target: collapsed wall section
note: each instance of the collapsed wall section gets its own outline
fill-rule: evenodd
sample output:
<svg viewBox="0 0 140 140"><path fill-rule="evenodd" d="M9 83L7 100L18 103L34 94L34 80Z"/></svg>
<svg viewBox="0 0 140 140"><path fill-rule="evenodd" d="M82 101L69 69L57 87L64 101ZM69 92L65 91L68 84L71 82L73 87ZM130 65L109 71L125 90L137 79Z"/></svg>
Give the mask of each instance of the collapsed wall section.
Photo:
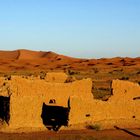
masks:
<svg viewBox="0 0 140 140"><path fill-rule="evenodd" d="M107 129L114 128L115 125L126 128L134 128L139 127L140 121L140 101L138 98L140 95L140 86L137 84L131 82L118 80L113 80L112 86L113 90L113 94L109 99L108 101L104 101L98 100L93 99L92 101L81 98L75 97L71 98L70 102L71 106L70 117L70 124L78 124L82 123L89 124L93 127L96 124L100 125L102 129Z"/></svg>
<svg viewBox="0 0 140 140"><path fill-rule="evenodd" d="M115 110L115 105L117 106L117 110L119 110L119 112L115 114L119 116L122 114L123 114L122 117L124 117L124 118L132 120L133 122L134 123L139 120L140 122L140 108L139 110L140 104L140 98L139 100L140 94L140 86L136 83L131 82L127 81L118 80L114 80L112 84L113 90L113 94L115 95L110 98L110 102L114 108Z"/></svg>

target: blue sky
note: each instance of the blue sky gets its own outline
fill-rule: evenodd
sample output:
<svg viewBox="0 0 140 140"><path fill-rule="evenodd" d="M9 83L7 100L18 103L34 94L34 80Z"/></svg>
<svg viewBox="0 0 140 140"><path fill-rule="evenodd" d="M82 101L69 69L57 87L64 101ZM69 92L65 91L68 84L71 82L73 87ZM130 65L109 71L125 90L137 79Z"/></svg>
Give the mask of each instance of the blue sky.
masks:
<svg viewBox="0 0 140 140"><path fill-rule="evenodd" d="M27 49L35 50L54 51L63 54L76 57L96 58L105 57L126 56L135 57L140 56L140 0L0 0L0 50L4 50Z"/></svg>

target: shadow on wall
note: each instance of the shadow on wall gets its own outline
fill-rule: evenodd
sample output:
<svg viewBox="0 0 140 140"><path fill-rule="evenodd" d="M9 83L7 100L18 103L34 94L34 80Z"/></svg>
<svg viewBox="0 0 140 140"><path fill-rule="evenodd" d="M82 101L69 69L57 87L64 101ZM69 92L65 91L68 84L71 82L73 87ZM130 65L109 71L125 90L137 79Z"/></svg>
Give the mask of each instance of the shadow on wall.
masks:
<svg viewBox="0 0 140 140"><path fill-rule="evenodd" d="M58 131L61 126L68 126L68 124L69 110L70 110L69 107L56 106L52 105L47 105L44 103L43 102L42 111L41 117L43 121L43 123L46 127L47 128L50 130L53 129L54 131Z"/></svg>
<svg viewBox="0 0 140 140"><path fill-rule="evenodd" d="M10 97L6 97L0 96L0 118L3 123L4 121L8 124L9 124L10 116Z"/></svg>

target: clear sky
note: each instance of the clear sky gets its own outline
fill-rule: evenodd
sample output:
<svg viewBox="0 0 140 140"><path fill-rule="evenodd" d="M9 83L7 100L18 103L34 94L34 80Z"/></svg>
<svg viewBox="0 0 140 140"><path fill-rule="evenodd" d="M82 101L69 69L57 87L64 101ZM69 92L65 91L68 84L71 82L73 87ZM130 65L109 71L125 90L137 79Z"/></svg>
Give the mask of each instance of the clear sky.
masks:
<svg viewBox="0 0 140 140"><path fill-rule="evenodd" d="M0 0L0 50L4 50L27 49L35 50L54 51L66 55L77 57L98 58L103 57L126 56L135 57L140 56L140 0Z"/></svg>

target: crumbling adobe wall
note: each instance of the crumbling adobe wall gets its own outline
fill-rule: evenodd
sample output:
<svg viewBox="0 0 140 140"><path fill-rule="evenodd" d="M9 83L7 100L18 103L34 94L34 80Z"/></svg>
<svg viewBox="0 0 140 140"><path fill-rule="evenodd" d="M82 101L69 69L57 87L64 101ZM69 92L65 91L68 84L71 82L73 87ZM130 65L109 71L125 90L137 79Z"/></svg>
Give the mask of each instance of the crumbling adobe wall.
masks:
<svg viewBox="0 0 140 140"><path fill-rule="evenodd" d="M70 96L74 96L73 95L84 98L91 100L93 99L93 95L91 93L92 81L89 79L83 79L85 80L81 80L70 83L56 83L54 84L48 83L47 94L48 92L45 103L49 103L50 98L51 99L54 99L55 98L57 104L60 105L68 107L67 106L67 102Z"/></svg>
<svg viewBox="0 0 140 140"><path fill-rule="evenodd" d="M56 83L46 82L45 80L41 80L37 79L36 80L32 79L32 80L20 77L14 76L10 82L10 89L11 89L13 94L16 94L22 96L42 96L42 98L45 103L49 103L50 99L55 99L57 104L61 106L67 106L67 102L70 96L75 95L79 97L82 97L91 100L93 99L93 95L91 94L92 82L90 79L85 79L77 81L75 81L71 83Z"/></svg>
<svg viewBox="0 0 140 140"><path fill-rule="evenodd" d="M9 124L10 128L14 129L15 128L33 128L31 127L43 128L44 126L42 122L41 116L42 110L42 98L38 96L22 96L19 95L15 96L11 96L10 103L10 120Z"/></svg>
<svg viewBox="0 0 140 140"><path fill-rule="evenodd" d="M112 111L113 109L115 110L112 116L115 118L124 118L130 120L134 121L132 122L135 123L136 121L140 121L140 108L139 110L140 104L140 99L138 100L134 100L135 97L140 97L140 87L137 83L133 83L128 81L114 80L112 84L113 91L113 95L110 99L109 101L112 105Z"/></svg>
<svg viewBox="0 0 140 140"><path fill-rule="evenodd" d="M9 80L10 90L12 94L10 100L10 115L11 115L10 119L10 123L9 123L11 128L28 127L43 127L43 123L41 118L42 106L44 101L47 104L49 104L50 99L55 99L56 101L56 105L61 106L67 107L68 105L68 100L70 96L74 95L92 100L93 97L91 93L92 81L89 79L87 79L76 81L72 83L54 83L46 82L45 80L41 80L37 79L36 80L32 79L26 79L21 77L15 76L14 76L10 82Z"/></svg>
<svg viewBox="0 0 140 140"><path fill-rule="evenodd" d="M102 101L93 99L93 101L82 99L84 98L77 98L76 100L76 97L71 98L70 102L71 106L70 119L70 124L74 124L85 123L90 125L94 125L96 124L100 125L102 129L113 128L114 128L114 124L122 127L131 128L139 127L140 121L140 108L139 110L140 104L140 100L133 100L133 98L140 96L140 87L138 84L127 81L115 80L114 79L112 84L113 92L113 96L110 97L108 101Z"/></svg>
<svg viewBox="0 0 140 140"><path fill-rule="evenodd" d="M50 72L46 74L45 80L48 82L62 83L64 83L68 77L69 76L65 73L61 72Z"/></svg>
<svg viewBox="0 0 140 140"><path fill-rule="evenodd" d="M88 101L90 100L86 100L86 98L80 98L77 96L71 96L70 99L70 108L69 121L69 125L78 124L87 122L92 121L93 117L94 119L94 113L93 115L94 109L94 108L92 100Z"/></svg>
<svg viewBox="0 0 140 140"><path fill-rule="evenodd" d="M137 84L131 82L118 80L113 80L112 85L113 90L113 94L108 101L103 101L94 99L91 91L92 87L92 83L91 79L85 79L76 81L69 83L64 83L56 81L57 82L52 82L35 78L28 79L17 76L13 76L10 81L2 80L6 85L2 86L0 89L3 92L0 92L1 96L10 96L10 119L9 126L14 129L23 127L35 127L40 128L38 127L44 128L44 126L41 118L42 108L43 103L49 104L49 100L53 99L57 100L55 105L66 107L68 106L68 101L70 98L70 104L69 125L70 125L83 123L87 125L88 124L92 125L99 124L102 129L112 128L116 125L123 127L139 127L140 121L140 100L136 97L140 97L140 86Z"/></svg>

